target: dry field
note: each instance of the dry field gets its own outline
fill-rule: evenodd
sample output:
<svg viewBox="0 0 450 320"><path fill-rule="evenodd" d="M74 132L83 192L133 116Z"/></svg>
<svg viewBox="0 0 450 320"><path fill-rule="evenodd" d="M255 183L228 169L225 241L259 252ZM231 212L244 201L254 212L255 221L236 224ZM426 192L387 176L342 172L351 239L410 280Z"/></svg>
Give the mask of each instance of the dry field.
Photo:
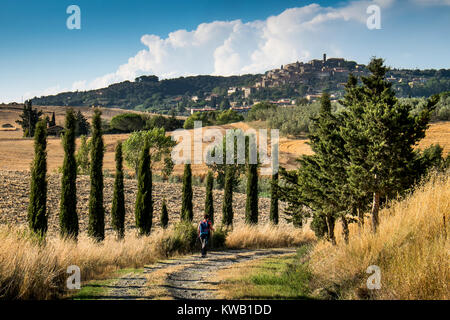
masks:
<svg viewBox="0 0 450 320"><path fill-rule="evenodd" d="M0 171L0 218L0 224L26 225L27 213L27 208L29 201L29 183L30 177L28 172ZM159 219L163 199L166 199L169 212L169 224L180 221L181 201L181 184L176 184L157 182L153 184L154 211L153 226L159 229L160 224ZM49 234L57 234L59 227L58 217L59 209L61 178L59 174L51 174L48 179ZM77 180L77 189L78 211L81 232L87 231L88 215L88 203L90 187L89 176L79 176ZM137 190L137 181L126 178L125 183L126 215L126 229L131 230L135 229L134 207ZM105 224L106 233L112 233L110 222L110 213L111 209L114 179L105 177L104 195L105 215L106 219ZM195 221L200 220L204 211L205 187L193 187L193 197ZM234 216L237 224L244 221L246 195L235 192L233 202ZM221 219L223 191L215 190L214 195L215 217L216 222L220 224ZM259 198L260 222L267 222L269 217L270 199L266 198ZM284 204L280 204L280 223L285 221L282 211Z"/></svg>
<svg viewBox="0 0 450 320"><path fill-rule="evenodd" d="M8 170L17 171L29 170L33 157L33 140L22 138L22 130L0 129L0 166L0 170ZM279 149L280 155L280 165L291 170L296 168L296 159L303 154L312 154L311 147L307 144L307 139L301 138L280 137ZM450 121L444 122L432 123L425 138L419 143L419 147L423 149L432 144L439 143L444 149L444 154L450 153ZM62 164L64 156L60 138L49 137L48 142L48 168L49 172L57 172L57 170ZM106 152L104 160L104 168L113 173L115 169L114 158L114 149L117 141L127 139L128 134L113 134L104 136L104 140L106 148ZM21 106L15 106L14 109L0 106L0 128L4 124L8 123L14 126L20 112ZM254 128L257 130L264 127L264 123L258 122L246 123L241 122L232 124L220 126L204 127L206 128L219 129L223 134L228 129L234 129L238 128L245 131ZM50 115L54 111L56 115L57 124L63 125L65 111L63 107L40 107L46 114ZM129 112L128 110L103 108L103 117L110 120L115 115L125 112ZM193 164L192 167L193 174L197 176L204 176L208 170L205 164ZM80 107L81 111L90 119L92 112L92 108L86 107ZM173 174L181 176L183 172L183 165L176 165ZM203 153L212 142L203 142ZM129 173L133 175L133 170L129 169ZM79 146L79 140L77 140L77 146Z"/></svg>

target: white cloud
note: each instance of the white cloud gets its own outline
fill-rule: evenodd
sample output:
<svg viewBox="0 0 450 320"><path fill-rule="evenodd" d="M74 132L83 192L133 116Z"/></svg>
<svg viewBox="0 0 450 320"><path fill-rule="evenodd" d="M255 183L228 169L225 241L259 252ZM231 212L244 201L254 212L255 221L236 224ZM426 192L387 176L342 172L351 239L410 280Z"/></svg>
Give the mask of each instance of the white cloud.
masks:
<svg viewBox="0 0 450 320"><path fill-rule="evenodd" d="M420 5L429 6L450 6L450 0L413 0L413 2Z"/></svg>
<svg viewBox="0 0 450 320"><path fill-rule="evenodd" d="M339 55L343 52L339 44L333 42L334 37L350 24L362 30L366 29L367 7L372 4L377 4L384 9L391 6L395 0L365 0L361 1L352 1L342 7L323 7L317 4L287 9L278 15L269 17L264 20L258 20L244 23L240 20L212 22L199 24L193 31L179 30L172 32L165 38L150 34L142 35L141 41L146 47L113 72L89 81L77 81L72 86L72 90L86 90L100 88L119 81L132 80L143 74L154 74L163 78L201 74L228 75L263 72L286 63L320 57L323 52L333 55Z"/></svg>

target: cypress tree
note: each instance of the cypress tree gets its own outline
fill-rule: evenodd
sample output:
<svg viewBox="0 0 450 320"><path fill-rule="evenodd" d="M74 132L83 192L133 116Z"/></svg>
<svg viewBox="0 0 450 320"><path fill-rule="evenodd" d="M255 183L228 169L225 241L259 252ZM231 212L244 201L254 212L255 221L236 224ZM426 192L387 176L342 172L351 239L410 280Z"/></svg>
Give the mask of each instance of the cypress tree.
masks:
<svg viewBox="0 0 450 320"><path fill-rule="evenodd" d="M166 229L168 226L169 218L168 211L166 203L166 200L164 199L162 204L160 220L161 220L161 225L163 229Z"/></svg>
<svg viewBox="0 0 450 320"><path fill-rule="evenodd" d="M149 235L151 230L153 210L152 187L152 174L150 166L150 158L148 141L146 141L141 151L138 172L138 191L135 206L135 214L136 226L140 235Z"/></svg>
<svg viewBox="0 0 450 320"><path fill-rule="evenodd" d="M90 177L91 185L89 203L89 223L88 232L89 236L98 241L103 241L105 229L104 218L103 193L103 173L102 169L103 167L104 145L102 136L101 119L101 112L99 109L95 109L92 121L92 140Z"/></svg>
<svg viewBox="0 0 450 320"><path fill-rule="evenodd" d="M205 212L209 217L212 223L214 223L214 212L213 193L214 177L212 171L209 171L206 180L206 189L205 208Z"/></svg>
<svg viewBox="0 0 450 320"><path fill-rule="evenodd" d="M415 114L411 113L413 106L403 103L399 103L392 88L392 83L386 80L386 74L389 70L382 59L373 58L368 66L371 75L361 78L363 84L358 87L355 79L347 86L345 99L341 102L345 107L344 111L345 123L342 131L350 163L347 169L350 187L355 194L359 192L372 196L372 228L375 233L379 222L378 213L381 201L387 197L392 198L398 193L403 191L414 183L416 176L414 169L416 156L413 148L418 141L424 137L431 114L438 101L437 95L429 99L422 112Z"/></svg>
<svg viewBox="0 0 450 320"><path fill-rule="evenodd" d="M245 217L246 223L251 224L258 224L258 174L257 170L258 164L247 164L247 187L246 191L247 195L246 200L246 208Z"/></svg>
<svg viewBox="0 0 450 320"><path fill-rule="evenodd" d="M32 108L32 104L30 100L28 100L24 102L23 112L18 116L22 119L15 122L22 126L22 128L24 133L24 137L34 137L36 125L40 119L40 118L43 114L42 112Z"/></svg>
<svg viewBox="0 0 450 320"><path fill-rule="evenodd" d="M76 196L77 192L76 187L77 169L77 165L75 157L75 137L76 121L73 109L66 110L65 127L63 138L63 144L65 155L62 169L61 194L59 219L60 227L60 233L62 237L70 237L76 240L78 236L79 228L78 217L76 209L77 205L77 200Z"/></svg>
<svg viewBox="0 0 450 320"><path fill-rule="evenodd" d="M279 217L278 196L277 190L278 186L278 173L274 173L272 176L271 185L271 193L270 214L270 220L273 224L277 225L279 221Z"/></svg>
<svg viewBox="0 0 450 320"><path fill-rule="evenodd" d="M52 127L50 126L54 126L56 125L56 121L55 112L53 112L52 115L51 122L50 120L49 126Z"/></svg>
<svg viewBox="0 0 450 320"><path fill-rule="evenodd" d="M222 211L222 224L226 226L232 226L233 222L233 209L232 205L233 197L233 186L234 178L233 180L234 173L231 165L226 167L225 172L225 178L224 193Z"/></svg>
<svg viewBox="0 0 450 320"><path fill-rule="evenodd" d="M192 200L193 196L192 185L192 176L191 165L189 164L185 164L184 171L183 180L182 199L182 203L181 214L182 220L191 222L193 219L193 205Z"/></svg>
<svg viewBox="0 0 450 320"><path fill-rule="evenodd" d="M46 122L42 120L37 123L35 132L34 141L35 154L33 164L31 171L30 203L28 209L28 221L30 229L35 233L42 237L44 236L47 230L47 214L46 210L47 190L47 181L46 177L47 167L47 154L46 150L47 142Z"/></svg>
<svg viewBox="0 0 450 320"><path fill-rule="evenodd" d="M313 119L313 125L309 134L310 144L314 154L302 156L299 160L300 166L295 175L288 174L282 169L283 178L288 182L288 186L279 189L291 206L290 211L294 213L306 215L309 213L304 210L305 205L313 211L317 221L324 221L327 225L327 239L335 245L334 229L336 220L338 213L349 209L345 197L348 197L347 179L345 168L345 160L344 143L339 133L340 125L340 119L332 114L330 99L328 94L324 93L321 100L321 108L318 117Z"/></svg>
<svg viewBox="0 0 450 320"><path fill-rule="evenodd" d="M124 226L125 220L125 209L124 186L124 182L123 165L122 146L122 142L119 141L116 147L115 153L116 169L114 187L114 191L112 203L112 208L111 212L112 224L113 229L117 232L118 239L123 239L125 230Z"/></svg>

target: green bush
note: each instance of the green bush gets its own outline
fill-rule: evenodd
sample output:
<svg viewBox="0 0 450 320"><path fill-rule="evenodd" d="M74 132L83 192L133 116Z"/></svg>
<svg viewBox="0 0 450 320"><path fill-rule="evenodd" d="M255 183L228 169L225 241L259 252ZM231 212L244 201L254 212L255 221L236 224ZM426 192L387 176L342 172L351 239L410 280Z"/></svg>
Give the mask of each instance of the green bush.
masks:
<svg viewBox="0 0 450 320"><path fill-rule="evenodd" d="M436 105L435 109L432 114L431 119L433 121L450 121L450 92L444 92L440 94L440 100ZM402 98L398 100L400 104L408 104L413 106L411 113L413 115L417 115L423 110L426 105L427 101L425 98Z"/></svg>
<svg viewBox="0 0 450 320"><path fill-rule="evenodd" d="M244 117L233 110L229 109L221 112L219 111L197 112L188 117L185 121L183 125L184 129L194 129L194 121L202 121L202 126L221 125L243 121Z"/></svg>
<svg viewBox="0 0 450 320"><path fill-rule="evenodd" d="M183 127L184 122L183 120L179 120L174 117L166 117L161 115L157 115L150 118L146 121L146 130L150 130L154 128L163 128L167 131L172 131Z"/></svg>
<svg viewBox="0 0 450 320"><path fill-rule="evenodd" d="M276 113L277 106L273 104L266 102L262 102L254 105L250 110L247 116L247 119L251 121L254 120L264 120L260 118L264 117L265 119L265 111L275 111Z"/></svg>
<svg viewBox="0 0 450 320"><path fill-rule="evenodd" d="M220 249L225 248L225 245L227 234L226 230L220 228L212 232L210 247L211 248Z"/></svg>
<svg viewBox="0 0 450 320"><path fill-rule="evenodd" d="M122 113L124 114L120 114L113 117L110 123L111 128L122 131L123 132L131 132L143 130L145 125L145 119L143 119L142 115L134 113Z"/></svg>
<svg viewBox="0 0 450 320"><path fill-rule="evenodd" d="M161 254L166 257L172 256L174 254L184 254L192 252L196 249L197 235L197 231L196 227L192 224L188 222L183 221L176 224L174 230L161 240L159 248Z"/></svg>
<svg viewBox="0 0 450 320"><path fill-rule="evenodd" d="M325 216L318 214L314 214L313 217L310 227L312 231L314 231L316 237L320 239L326 236L328 232L328 229Z"/></svg>
<svg viewBox="0 0 450 320"><path fill-rule="evenodd" d="M213 111L208 111L210 112L197 112L188 117L185 121L183 127L185 129L193 129L194 127L194 122L197 121L201 121L203 127L212 125L216 123L217 112Z"/></svg>
<svg viewBox="0 0 450 320"><path fill-rule="evenodd" d="M272 129L279 129L281 134L285 136L288 135L292 135L297 136L309 132L311 122L311 118L317 116L319 110L320 104L316 102L304 105L298 105L290 107L274 107L273 105L265 103L265 104L260 103L252 107L247 117L247 121L260 120L267 121L267 126ZM339 105L334 105L335 110Z"/></svg>
<svg viewBox="0 0 450 320"><path fill-rule="evenodd" d="M231 109L224 111L217 116L217 119L216 124L221 125L230 123L234 123L239 122L244 120L244 117L235 111Z"/></svg>

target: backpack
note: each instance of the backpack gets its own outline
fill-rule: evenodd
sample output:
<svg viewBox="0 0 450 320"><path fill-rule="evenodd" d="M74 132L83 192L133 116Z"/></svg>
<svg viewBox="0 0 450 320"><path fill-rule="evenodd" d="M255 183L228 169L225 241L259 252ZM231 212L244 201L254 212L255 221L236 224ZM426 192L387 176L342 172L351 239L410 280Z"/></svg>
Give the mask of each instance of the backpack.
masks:
<svg viewBox="0 0 450 320"><path fill-rule="evenodd" d="M209 224L207 220L205 220L200 223L200 235L208 235L209 233Z"/></svg>

